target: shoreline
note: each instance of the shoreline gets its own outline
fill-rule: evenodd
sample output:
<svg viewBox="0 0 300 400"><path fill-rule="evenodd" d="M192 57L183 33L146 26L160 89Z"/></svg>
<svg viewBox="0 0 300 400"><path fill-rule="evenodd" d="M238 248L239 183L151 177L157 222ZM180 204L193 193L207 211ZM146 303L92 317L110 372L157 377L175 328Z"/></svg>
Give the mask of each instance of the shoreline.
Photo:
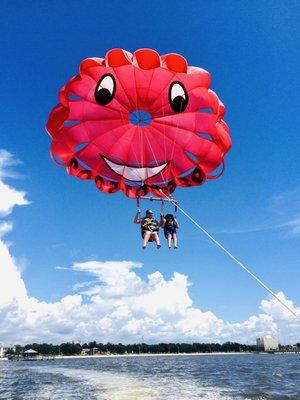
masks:
<svg viewBox="0 0 300 400"><path fill-rule="evenodd" d="M90 359L113 358L123 358L146 357L175 357L193 356L191 357L200 356L215 356L250 355L262 355L277 354L275 355L284 354L300 354L296 352L274 352L276 353L261 352L257 353L253 352L212 352L210 353L156 353L158 354L152 353L130 354L107 354L85 355L72 355L68 356L66 355L44 356L40 356L36 360L32 359L27 361L51 361L55 360L68 359ZM9 361L8 357L0 358L0 361ZM18 361L25 361L22 358Z"/></svg>
<svg viewBox="0 0 300 400"><path fill-rule="evenodd" d="M107 354L85 355L55 355L53 356L49 355L40 356L36 360L32 359L28 361L49 361L65 359L90 359L113 358L123 358L146 357L157 357L190 356L212 356L216 355L221 356L226 355L224 356L235 355L249 355L255 353L247 352L212 352L210 353L143 353L137 354L139 353L129 354ZM0 361L9 361L9 358L5 357L0 358ZM21 357L19 361L25 361Z"/></svg>
<svg viewBox="0 0 300 400"><path fill-rule="evenodd" d="M224 353L222 352L216 352L214 353L148 353L134 354L117 354L89 355L67 356L55 356L55 359L72 359L77 358L81 359L90 358L118 358L143 357L160 357L185 356L189 356L222 355L226 355L245 354L249 355L254 353L248 352L243 353L239 352Z"/></svg>

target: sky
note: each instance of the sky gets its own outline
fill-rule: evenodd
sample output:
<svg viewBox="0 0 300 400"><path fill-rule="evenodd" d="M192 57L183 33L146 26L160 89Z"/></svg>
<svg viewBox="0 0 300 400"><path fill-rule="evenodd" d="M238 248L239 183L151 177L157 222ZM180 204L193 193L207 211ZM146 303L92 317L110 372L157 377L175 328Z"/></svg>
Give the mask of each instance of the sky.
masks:
<svg viewBox="0 0 300 400"><path fill-rule="evenodd" d="M139 228L132 223L136 208L135 202L121 194L105 195L96 190L94 184L74 179L49 159L50 139L45 130L48 114L57 102L57 93L61 86L77 72L80 61L88 57L103 57L110 48L120 47L132 52L140 48L154 48L161 54L175 52L184 55L190 65L200 66L212 74L212 87L226 106L225 120L230 127L233 145L226 158L226 168L223 176L200 187L176 190L176 197L184 209L299 313L300 186L299 161L299 80L300 61L298 53L300 4L296 1L283 2L175 1L158 2L117 1L13 2L4 1L1 7L0 26L1 65L0 154L0 342L87 340L135 342L153 342L166 340L191 341L236 341L254 343L256 336L271 333L283 342L300 340L300 324L232 261L180 214L179 250L169 252L165 242L159 252L152 245L142 252ZM158 215L160 206L151 203L151 207ZM143 211L150 206L142 203Z"/></svg>

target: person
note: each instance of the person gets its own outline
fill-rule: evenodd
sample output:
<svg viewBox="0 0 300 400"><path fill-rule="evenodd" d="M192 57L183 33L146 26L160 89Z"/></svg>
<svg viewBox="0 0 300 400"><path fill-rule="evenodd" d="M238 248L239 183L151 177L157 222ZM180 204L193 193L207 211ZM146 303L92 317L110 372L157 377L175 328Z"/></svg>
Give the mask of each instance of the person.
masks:
<svg viewBox="0 0 300 400"><path fill-rule="evenodd" d="M153 217L153 211L149 209L146 212L146 213L145 217L141 218L140 217L140 210L138 210L135 217L133 222L141 225L143 241L143 246L141 248L146 249L147 244L150 240L150 242L155 241L158 250L161 247L160 242L159 235L158 237L160 223Z"/></svg>
<svg viewBox="0 0 300 400"><path fill-rule="evenodd" d="M175 218L173 214L167 214L164 216L162 216L162 220L161 225L164 229L164 235L168 242L168 246L170 250L173 241L174 247L174 249L177 249L177 230L179 226L177 219Z"/></svg>

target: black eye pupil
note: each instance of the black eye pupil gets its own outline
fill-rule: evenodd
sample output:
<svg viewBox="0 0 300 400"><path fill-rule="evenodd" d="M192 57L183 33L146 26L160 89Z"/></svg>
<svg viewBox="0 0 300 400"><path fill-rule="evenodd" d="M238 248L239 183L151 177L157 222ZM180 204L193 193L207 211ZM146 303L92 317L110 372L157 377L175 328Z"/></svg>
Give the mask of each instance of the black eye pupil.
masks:
<svg viewBox="0 0 300 400"><path fill-rule="evenodd" d="M173 100L171 106L174 111L179 113L183 111L186 107L186 103L185 105L186 100L181 96L176 96Z"/></svg>
<svg viewBox="0 0 300 400"><path fill-rule="evenodd" d="M114 97L116 89L116 82L114 76L111 74L106 74L101 77L95 89L94 95L96 102L100 105L106 105L112 101Z"/></svg>
<svg viewBox="0 0 300 400"><path fill-rule="evenodd" d="M179 113L183 112L186 108L188 104L189 99L188 94L185 88L181 82L177 81L176 81L171 84L171 85L169 89L169 103L172 109L175 113Z"/></svg>
<svg viewBox="0 0 300 400"><path fill-rule="evenodd" d="M97 102L98 103L102 105L107 105L112 99L112 95L108 89L104 88L103 88L99 90L95 93L95 98Z"/></svg>

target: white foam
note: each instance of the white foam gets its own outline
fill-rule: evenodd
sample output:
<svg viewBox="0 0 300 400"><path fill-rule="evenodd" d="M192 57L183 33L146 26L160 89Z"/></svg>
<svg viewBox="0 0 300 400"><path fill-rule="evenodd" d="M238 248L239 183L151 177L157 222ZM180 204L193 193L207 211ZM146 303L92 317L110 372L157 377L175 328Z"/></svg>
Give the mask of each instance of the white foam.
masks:
<svg viewBox="0 0 300 400"><path fill-rule="evenodd" d="M223 389L207 386L200 386L200 384L192 379L183 379L176 377L167 377L159 374L156 376L147 377L143 376L139 379L128 374L124 373L113 373L94 370L88 370L69 368L59 368L36 367L39 373L43 373L59 374L78 381L82 381L86 385L93 388L98 400L194 400L198 399L215 400L229 400L233 397ZM48 393L48 399L53 399Z"/></svg>

